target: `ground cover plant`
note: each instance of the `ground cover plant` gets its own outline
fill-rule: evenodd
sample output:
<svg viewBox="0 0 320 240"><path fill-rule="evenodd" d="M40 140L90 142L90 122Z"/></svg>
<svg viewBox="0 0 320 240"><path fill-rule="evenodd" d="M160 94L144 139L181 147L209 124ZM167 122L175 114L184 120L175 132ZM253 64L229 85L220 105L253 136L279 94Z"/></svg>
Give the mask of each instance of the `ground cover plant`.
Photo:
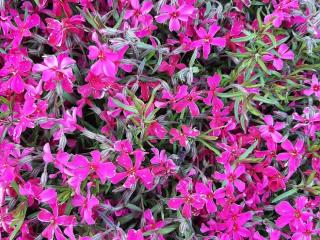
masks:
<svg viewBox="0 0 320 240"><path fill-rule="evenodd" d="M320 239L320 110L319 106L320 94L320 3L315 0L162 0L0 0L0 239L37 240L45 239L96 240L162 240L166 239L277 240L305 240Z"/></svg>

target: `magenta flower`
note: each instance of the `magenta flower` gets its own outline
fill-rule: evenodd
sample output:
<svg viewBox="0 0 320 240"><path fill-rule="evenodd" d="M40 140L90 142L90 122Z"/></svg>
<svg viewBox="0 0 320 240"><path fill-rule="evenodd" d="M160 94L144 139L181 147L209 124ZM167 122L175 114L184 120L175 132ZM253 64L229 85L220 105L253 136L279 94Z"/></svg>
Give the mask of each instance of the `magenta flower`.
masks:
<svg viewBox="0 0 320 240"><path fill-rule="evenodd" d="M304 152L304 141L301 139L297 139L295 146L288 140L285 140L281 145L282 148L288 152L278 154L276 159L279 161L288 161L288 165L289 171L288 176L291 176L296 170L300 165Z"/></svg>
<svg viewBox="0 0 320 240"><path fill-rule="evenodd" d="M176 210L178 210L182 205L182 215L187 218L190 219L192 216L192 208L194 208L198 210L202 209L205 203L206 202L202 199L200 194L194 193L190 193L188 188L192 187L191 179L182 179L184 180L180 180L176 187L177 191L181 193L180 197L178 197L172 198L168 200L168 204L169 208Z"/></svg>
<svg viewBox="0 0 320 240"><path fill-rule="evenodd" d="M173 160L168 158L165 150L161 150L160 152L157 148L153 148L150 150L154 153L154 157L151 158L150 161L154 166L152 168L152 172L156 175L163 176L170 175L176 172L177 167Z"/></svg>
<svg viewBox="0 0 320 240"><path fill-rule="evenodd" d="M303 128L305 134L308 136L312 137L313 141L315 139L315 135L317 130L319 129L320 119L320 114L319 112L315 112L311 109L308 107L307 107L303 110L303 114L302 115L298 115L296 112L292 114L292 118L298 122L292 129L292 131L296 131L298 129Z"/></svg>
<svg viewBox="0 0 320 240"><path fill-rule="evenodd" d="M280 216L276 221L277 226L281 228L285 227L288 223L289 224L291 228L299 229L303 227L305 222L311 218L313 214L304 210L307 203L308 203L308 199L303 196L301 196L296 199L295 206L295 208L292 207L289 202L285 201L283 201L276 205L275 210Z"/></svg>
<svg viewBox="0 0 320 240"><path fill-rule="evenodd" d="M182 85L181 87L180 85L176 96L174 97L179 100L177 102L173 104L173 109L177 112L179 113L183 111L184 109L189 108L189 110L192 116L194 117L199 115L200 113L198 106L196 104L197 101L202 98L200 95L201 92L197 91L196 92L196 87L191 90L189 94L188 92L188 88L186 85Z"/></svg>
<svg viewBox="0 0 320 240"><path fill-rule="evenodd" d="M73 206L78 207L79 207L80 211L79 211L82 218L82 223L86 222L87 224L91 225L95 223L95 221L92 216L93 214L92 210L93 210L94 207L99 206L99 201L96 197L91 195L90 192L90 190L92 183L88 183L87 186L87 196L85 197L79 194L77 194L73 197L72 202L71 202Z"/></svg>
<svg viewBox="0 0 320 240"><path fill-rule="evenodd" d="M312 80L311 87L308 89L304 90L304 94L308 96L311 96L313 94L318 98L320 99L320 85L317 77L314 73L312 76Z"/></svg>
<svg viewBox="0 0 320 240"><path fill-rule="evenodd" d="M90 60L94 60L99 59L91 66L91 70L96 74L103 74L106 76L111 77L115 77L115 76L117 72L117 67L115 63L115 61L119 61L118 55L109 48L108 48L106 44L101 44L96 33L94 33L92 37L94 42L96 42L97 46L89 46L89 53L88 57Z"/></svg>
<svg viewBox="0 0 320 240"><path fill-rule="evenodd" d="M286 44L281 44L278 49L277 51L277 55L270 53L267 54L262 57L263 61L268 62L272 62L276 70L282 70L283 66L283 60L293 60L294 58L294 54L289 48Z"/></svg>
<svg viewBox="0 0 320 240"><path fill-rule="evenodd" d="M120 160L117 160L119 165L124 168L125 171L116 173L115 176L110 179L110 181L114 184L116 184L126 178L126 182L122 185L126 188L132 188L138 181L139 180L150 190L153 184L153 178L154 178L152 174L148 168L141 168L141 163L143 162L145 153L141 150L136 150L132 153L135 157L135 162L133 166L131 158L126 156L121 158L117 158Z"/></svg>
<svg viewBox="0 0 320 240"><path fill-rule="evenodd" d="M207 184L207 185L201 182L197 182L195 186L196 193L200 194L205 201L206 209L209 214L213 213L217 211L217 207L214 201L214 199L220 199L225 197L225 192L223 188L218 189L215 191L213 191L213 183L210 179Z"/></svg>
<svg viewBox="0 0 320 240"><path fill-rule="evenodd" d="M264 125L260 126L259 131L261 132L261 136L266 140L271 139L275 142L277 143L281 142L283 137L283 136L277 131L282 129L285 127L285 123L281 122L278 122L274 123L273 117L270 115L266 115L264 118L264 120L267 125Z"/></svg>
<svg viewBox="0 0 320 240"><path fill-rule="evenodd" d="M285 190L286 188L286 181L284 177L277 169L271 166L269 166L263 170L263 174L268 178L268 185L271 191L276 192L280 190L280 189Z"/></svg>
<svg viewBox="0 0 320 240"><path fill-rule="evenodd" d="M172 144L176 141L179 141L179 143L182 147L186 147L188 143L188 138L195 138L199 136L200 134L200 132L196 129L191 129L193 128L185 125L182 125L181 127L182 131L181 132L177 129L173 128L169 132L172 137L170 140L171 145Z"/></svg>
<svg viewBox="0 0 320 240"><path fill-rule="evenodd" d="M165 221L156 221L153 216L152 213L151 209L146 209L143 214L143 216L146 222L146 226L144 227L144 231L153 231L158 230L162 228L166 225ZM156 237L159 237L161 240L161 236L163 238L162 234Z"/></svg>
<svg viewBox="0 0 320 240"><path fill-rule="evenodd" d="M80 1L78 0L62 0L64 1L58 0L53 0L53 13L57 16L61 16L63 11L67 16L71 16L72 14L72 10L69 5L71 3L77 3Z"/></svg>
<svg viewBox="0 0 320 240"><path fill-rule="evenodd" d="M218 87L221 81L221 77L219 74L215 73L213 76L208 78L207 81L209 88L207 97L204 99L203 100L204 103L211 106L215 108L221 109L223 107L223 103L221 99L219 99L215 94L223 89Z"/></svg>
<svg viewBox="0 0 320 240"><path fill-rule="evenodd" d="M319 229L314 229L314 225L312 221L308 221L305 223L301 224L297 231L293 234L291 239L294 240L312 240L312 235L316 235L316 233L319 237Z"/></svg>
<svg viewBox="0 0 320 240"><path fill-rule="evenodd" d="M144 1L141 6L138 0L130 0L130 2L132 9L126 10L126 12L124 18L126 20L131 18L133 27L134 26L137 26L139 22L144 22L146 15L151 11L153 7L153 3L150 1Z"/></svg>
<svg viewBox="0 0 320 240"><path fill-rule="evenodd" d="M127 240L144 240L143 234L141 230L137 230L131 229L128 232L127 236Z"/></svg>
<svg viewBox="0 0 320 240"><path fill-rule="evenodd" d="M49 223L49 225L43 230L42 235L44 237L48 239L49 240L53 240L54 236L58 239L65 239L65 238L60 228L60 226L65 226L74 225L76 220L74 216L60 215L59 214L58 204L56 203L54 204L50 204L51 210L52 208L52 213L47 210L43 208L41 210L38 215L38 219L42 222Z"/></svg>
<svg viewBox="0 0 320 240"><path fill-rule="evenodd" d="M195 47L202 47L203 55L204 59L207 59L211 51L211 45L215 46L224 47L225 47L226 43L226 38L224 37L214 37L216 34L221 28L220 26L213 24L209 29L208 33L205 29L201 27L197 30L196 31L197 34L200 39L193 42L192 45Z"/></svg>
<svg viewBox="0 0 320 240"><path fill-rule="evenodd" d="M73 59L65 56L65 55L61 54L57 56L59 57L53 56L49 56L44 59L44 64L34 64L32 71L35 72L42 72L42 77L41 79L45 82L44 86L45 90L52 90L56 88L56 87L61 85L62 89L69 93L73 92L72 91L74 78L73 72L71 66L76 63Z"/></svg>
<svg viewBox="0 0 320 240"><path fill-rule="evenodd" d="M0 69L0 77L8 77L8 81L1 81L0 85L0 89L3 91L9 89L13 90L15 93L19 94L23 92L25 88L26 85L23 79L23 78L28 76L30 72L31 68L32 65L30 61L26 59L23 55L18 54L16 55L7 55L5 64L4 65L2 69Z"/></svg>
<svg viewBox="0 0 320 240"><path fill-rule="evenodd" d="M245 167L242 165L237 166L235 169L232 169L230 165L228 163L224 165L225 169L225 173L224 174L217 172L214 173L214 178L221 181L226 181L226 185L229 186L234 186L241 192L243 192L245 189L245 183L242 181L238 179L244 172L245 174Z"/></svg>
<svg viewBox="0 0 320 240"><path fill-rule="evenodd" d="M181 63L179 63L180 59L180 55L173 55L169 57L169 62L163 61L162 62L158 70L160 72L166 72L171 78L174 75L175 71L175 69L179 69L180 70L186 67L185 64Z"/></svg>
<svg viewBox="0 0 320 240"><path fill-rule="evenodd" d="M183 4L181 6L177 8L176 6L172 5L163 5L161 9L160 10L160 15L156 16L155 18L158 23L165 23L169 18L169 29L171 32L174 31L179 31L179 30L181 26L181 22L187 22L189 17L193 14L194 11L194 7L189 5Z"/></svg>
<svg viewBox="0 0 320 240"><path fill-rule="evenodd" d="M226 235L227 235L233 239L240 239L238 240L245 238L250 237L251 233L249 229L248 229L244 226L248 221L252 219L252 213L248 212L242 212L244 207L240 207L242 206L236 204L232 204L229 209L229 210L226 209L220 214L221 218L225 220L224 224ZM225 239L229 239L227 238L222 238Z"/></svg>
<svg viewBox="0 0 320 240"><path fill-rule="evenodd" d="M39 25L40 21L40 19L39 15L35 14L27 17L24 22L22 21L21 20L19 16L16 16L14 19L17 26L18 27L13 27L12 31L12 35L13 39L12 46L15 48L19 47L19 46L21 42L24 37L28 37L32 36L32 32L31 34L30 29L34 27Z"/></svg>

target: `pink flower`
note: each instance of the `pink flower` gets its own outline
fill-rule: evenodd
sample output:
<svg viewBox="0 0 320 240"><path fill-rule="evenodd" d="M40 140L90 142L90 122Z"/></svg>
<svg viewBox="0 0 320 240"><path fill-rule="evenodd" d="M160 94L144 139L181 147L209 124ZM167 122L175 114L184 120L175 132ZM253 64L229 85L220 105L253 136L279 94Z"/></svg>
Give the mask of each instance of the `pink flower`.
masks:
<svg viewBox="0 0 320 240"><path fill-rule="evenodd" d="M312 79L311 88L304 90L304 94L308 96L312 95L313 94L318 98L320 99L320 85L317 77L314 73L312 76Z"/></svg>
<svg viewBox="0 0 320 240"><path fill-rule="evenodd" d="M276 205L275 210L280 216L276 221L276 225L281 228L285 227L288 223L289 224L291 228L298 229L303 227L303 225L313 214L306 211L304 211L304 209L308 201L307 197L301 196L296 199L295 206L295 208L292 207L289 202L285 201L283 201Z"/></svg>
<svg viewBox="0 0 320 240"><path fill-rule="evenodd" d="M183 4L181 6L177 8L176 6L172 5L163 5L161 9L160 10L160 15L156 16L155 18L158 23L163 23L170 19L169 24L169 29L171 32L174 31L179 31L181 26L181 22L187 22L189 17L191 17L191 16L194 11L194 7L189 5Z"/></svg>
<svg viewBox="0 0 320 240"><path fill-rule="evenodd" d="M318 230L314 229L313 223L312 221L308 221L305 223L301 224L297 231L293 234L291 239L294 240L312 240L312 235L313 235L317 234L319 237L319 228Z"/></svg>
<svg viewBox="0 0 320 240"><path fill-rule="evenodd" d="M304 152L304 142L303 140L299 138L296 142L295 147L289 140L285 140L281 145L282 148L288 152L278 154L276 159L279 161L284 161L288 160L288 165L289 171L288 176L291 176L296 170L300 165Z"/></svg>
<svg viewBox="0 0 320 240"><path fill-rule="evenodd" d="M226 181L226 185L229 186L229 185L234 186L241 192L243 192L245 189L245 183L242 181L238 179L244 172L245 174L245 167L242 165L237 166L235 169L231 169L231 168L230 164L226 164L224 165L225 169L225 173L224 174L217 172L214 173L214 178L221 181Z"/></svg>
<svg viewBox="0 0 320 240"><path fill-rule="evenodd" d="M146 222L146 226L144 227L144 231L153 231L158 230L162 228L166 225L165 221L156 221L153 216L152 213L151 209L146 209L143 214L143 216ZM162 235L158 236L161 240Z"/></svg>
<svg viewBox="0 0 320 240"><path fill-rule="evenodd" d="M279 130L283 129L285 126L285 124L281 122L276 122L274 125L273 117L270 115L266 115L264 118L264 120L267 125L264 125L260 126L259 131L261 132L261 136L267 140L271 138L274 142L278 143L281 142L283 137L278 131Z"/></svg>
<svg viewBox="0 0 320 240"><path fill-rule="evenodd" d="M126 10L125 16L124 19L126 19L126 20L131 18L133 27L134 26L137 26L139 22L144 22L145 16L151 11L153 7L153 3L150 1L146 1L141 4L143 5L140 5L139 0L130 0L130 2L132 9Z"/></svg>
<svg viewBox="0 0 320 240"><path fill-rule="evenodd" d="M63 0L65 1L57 0L53 0L53 13L57 16L61 16L62 14L62 10L67 16L71 16L72 14L72 10L69 5L69 3L77 3L80 1L78 0Z"/></svg>
<svg viewBox="0 0 320 240"><path fill-rule="evenodd" d="M205 203L206 202L202 199L200 194L194 193L190 193L188 188L192 187L191 179L183 179L185 180L180 180L176 187L177 191L181 193L181 196L179 197L169 199L168 204L169 208L176 210L180 208L182 205L182 215L187 218L190 219L192 216L192 207L198 210L202 209Z"/></svg>
<svg viewBox="0 0 320 240"><path fill-rule="evenodd" d="M3 67L0 71L0 77L8 77L8 80L4 81L2 80L0 83L0 87L1 91L5 91L9 89L13 90L15 93L19 94L23 92L25 88L25 83L23 79L23 78L28 76L30 73L31 67L32 65L30 61L26 59L23 55L18 54L16 55L7 55L5 61L6 59L6 61Z"/></svg>
<svg viewBox="0 0 320 240"><path fill-rule="evenodd" d="M269 166L263 170L263 174L268 178L268 185L271 190L271 191L276 192L280 190L280 189L285 190L286 188L286 183L285 179L277 169L271 166Z"/></svg>
<svg viewBox="0 0 320 240"><path fill-rule="evenodd" d="M173 109L177 112L179 113L183 111L184 109L189 108L189 110L192 116L194 117L199 115L200 113L198 106L196 104L197 100L202 99L202 97L200 95L201 92L197 91L195 86L188 94L188 86L184 85L180 85L182 86L179 86L177 94L175 97L175 98L179 100L177 102L173 104Z"/></svg>
<svg viewBox="0 0 320 240"><path fill-rule="evenodd" d="M77 194L73 197L72 202L71 202L73 206L78 207L80 207L80 214L82 218L82 223L85 222L90 225L94 224L96 222L95 221L92 216L93 214L92 209L93 211L93 208L99 205L99 200L95 197L90 194L90 188L92 184L91 182L87 184L87 196L85 197L79 194Z"/></svg>
<svg viewBox="0 0 320 240"><path fill-rule="evenodd" d="M162 61L162 62L158 70L160 72L166 72L171 78L174 75L175 71L176 68L180 70L184 68L185 68L185 64L181 63L179 63L180 59L180 55L173 55L169 57L169 62Z"/></svg>
<svg viewBox="0 0 320 240"><path fill-rule="evenodd" d="M108 48L106 44L101 44L96 33L94 33L92 37L95 42L96 42L97 46L89 46L89 53L88 57L90 60L94 60L99 59L91 66L91 70L96 74L103 74L106 76L111 77L115 77L115 76L117 72L117 67L114 61L118 61L118 55L109 48Z"/></svg>
<svg viewBox="0 0 320 240"><path fill-rule="evenodd" d="M213 107L213 108L217 108L220 109L223 107L223 103L221 99L219 99L216 95L216 93L223 89L218 87L221 81L221 77L219 74L215 73L213 76L208 78L207 81L209 88L207 97L204 99L203 100L204 103Z"/></svg>
<svg viewBox="0 0 320 240"><path fill-rule="evenodd" d="M66 43L67 35L71 33L72 33L80 37L83 35L83 25L82 25L85 20L84 19L81 15L75 15L69 18L63 18L61 22L55 19L51 18L47 18L45 19L47 24L47 29L49 33L48 42L51 46L55 48L57 47L66 48Z"/></svg>
<svg viewBox="0 0 320 240"><path fill-rule="evenodd" d="M131 229L128 232L127 236L127 240L144 240L143 234L141 230L137 230Z"/></svg>
<svg viewBox="0 0 320 240"><path fill-rule="evenodd" d="M182 147L186 147L188 143L188 138L195 138L199 136L200 134L201 133L197 130L185 125L182 125L181 128L182 128L182 132L181 133L178 129L172 128L169 133L173 137L169 140L172 145L175 141L179 141L179 143Z"/></svg>
<svg viewBox="0 0 320 240"><path fill-rule="evenodd" d="M59 226L65 226L74 225L75 221L76 221L74 216L60 215L59 215L58 211L59 211L57 202L53 204L49 204L52 209L53 213L52 213L47 210L43 208L41 210L38 215L38 219L42 222L49 223L49 225L43 230L42 235L44 237L48 239L49 240L53 240L54 236L58 239L65 239L65 238Z"/></svg>
<svg viewBox="0 0 320 240"><path fill-rule="evenodd" d="M75 190L77 194L80 194L80 186L82 182L86 179L89 174L93 174L97 176L103 184L106 182L106 179L111 178L115 176L115 171L116 169L113 163L109 162L104 162L101 157L100 151L95 150L90 153L92 157L92 161L90 163L87 158L81 155L75 155L72 161L67 164L68 169L65 169L66 173L70 176L69 183Z"/></svg>
<svg viewBox="0 0 320 240"><path fill-rule="evenodd" d="M221 218L225 220L224 225L226 229L225 231L230 238L231 236L231 239L240 239L250 237L251 233L249 229L248 229L244 226L248 221L252 219L252 213L248 212L242 212L244 207L240 207L242 206L236 204L232 204L229 209L230 210L224 209L224 212L221 213Z"/></svg>
<svg viewBox="0 0 320 240"><path fill-rule="evenodd" d="M196 31L197 34L200 39L193 42L192 45L195 47L202 47L203 49L203 55L204 59L207 59L211 51L211 45L215 46L224 47L225 47L226 43L226 38L224 37L214 37L216 33L220 30L221 27L217 25L213 24L209 29L208 33L204 28L201 27L197 30Z"/></svg>
<svg viewBox="0 0 320 240"><path fill-rule="evenodd" d="M69 93L73 92L72 91L74 78L73 72L71 66L76 63L72 58L66 57L63 53L57 56L59 57L53 56L49 56L44 59L44 64L34 64L32 71L35 72L42 72L42 77L41 79L45 82L44 86L45 90L52 90L56 88L56 87L61 85L62 89Z"/></svg>
<svg viewBox="0 0 320 240"><path fill-rule="evenodd" d="M269 62L273 62L273 66L277 69L275 70L282 70L283 66L283 60L293 60L294 58L294 54L289 48L286 44L281 44L278 49L277 52L279 54L275 55L273 53L269 53L265 55L262 57L263 61Z"/></svg>
<svg viewBox="0 0 320 240"><path fill-rule="evenodd" d="M117 173L109 180L114 184L116 184L126 178L126 182L122 185L126 188L132 188L138 181L139 180L150 190L153 184L153 176L149 169L147 168L141 168L141 164L144 159L145 152L141 150L137 150L132 153L135 157L135 162L133 166L132 161L129 156L130 155L124 155L120 158L117 158L117 161L120 166L124 168L125 171Z"/></svg>
<svg viewBox="0 0 320 240"><path fill-rule="evenodd" d="M35 14L27 17L23 23L18 15L14 19L16 23L17 27L13 27L11 36L12 34L13 39L12 46L15 48L19 47L19 46L21 42L24 37L28 37L32 36L32 34L29 29L39 25L40 23L40 19L39 15Z"/></svg>
<svg viewBox="0 0 320 240"><path fill-rule="evenodd" d="M160 152L157 148L153 148L150 150L154 153L154 157L151 158L150 161L154 165L152 168L152 172L156 175L163 176L170 175L176 172L177 167L173 160L168 158L166 154L165 150L161 150Z"/></svg>
<svg viewBox="0 0 320 240"><path fill-rule="evenodd" d="M203 199L205 199L205 203L207 211L209 214L213 213L217 211L217 207L214 201L214 199L219 199L224 198L225 194L225 192L223 188L217 189L217 190L213 192L213 182L210 180L209 180L207 185L201 182L197 182L195 186L196 193L201 194Z"/></svg>

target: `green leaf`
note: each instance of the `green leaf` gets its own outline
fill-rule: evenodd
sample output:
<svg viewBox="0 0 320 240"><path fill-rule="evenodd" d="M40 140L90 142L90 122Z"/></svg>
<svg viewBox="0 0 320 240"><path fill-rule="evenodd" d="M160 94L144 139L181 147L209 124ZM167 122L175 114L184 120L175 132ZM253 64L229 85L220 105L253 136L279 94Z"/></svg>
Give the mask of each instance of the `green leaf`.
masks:
<svg viewBox="0 0 320 240"><path fill-rule="evenodd" d="M177 229L178 225L174 224L176 225L170 225L166 227L159 230L158 231L159 234L161 234L165 235L172 232Z"/></svg>
<svg viewBox="0 0 320 240"><path fill-rule="evenodd" d="M135 108L131 106L126 105L119 101L119 100L112 98L113 103L117 105L119 107L127 111L137 114L139 114L138 110Z"/></svg>
<svg viewBox="0 0 320 240"><path fill-rule="evenodd" d="M218 150L205 141L203 140L198 138L197 140L207 147L207 148L211 150L219 156L222 154L218 151L220 150Z"/></svg>
<svg viewBox="0 0 320 240"><path fill-rule="evenodd" d="M34 2L35 2L38 7L39 5L39 0L34 0Z"/></svg>
<svg viewBox="0 0 320 240"><path fill-rule="evenodd" d="M10 234L10 238L8 239L12 240L15 239L16 236L19 232L24 221L27 210L27 206L28 206L26 202L21 202L18 206L13 212L12 210L12 216L13 214L14 218L11 224L11 227L15 228L14 229L12 233Z"/></svg>
<svg viewBox="0 0 320 240"><path fill-rule="evenodd" d="M240 155L239 159L240 161L246 159L253 151L257 145L258 143L257 139L242 155Z"/></svg>
<svg viewBox="0 0 320 240"><path fill-rule="evenodd" d="M253 39L256 38L257 35L255 33L251 33L251 34L244 37L236 38L230 40L233 42L245 42Z"/></svg>
<svg viewBox="0 0 320 240"><path fill-rule="evenodd" d="M278 202L291 196L296 193L297 193L298 189L294 188L295 189L292 189L281 194L272 200L271 203L273 203Z"/></svg>
<svg viewBox="0 0 320 240"><path fill-rule="evenodd" d="M270 74L270 73L265 64L259 57L255 60L257 60L257 62L263 71L267 73L269 76Z"/></svg>
<svg viewBox="0 0 320 240"><path fill-rule="evenodd" d="M143 210L139 207L133 204L129 203L125 205L127 206L126 207L130 209L135 211L142 212Z"/></svg>

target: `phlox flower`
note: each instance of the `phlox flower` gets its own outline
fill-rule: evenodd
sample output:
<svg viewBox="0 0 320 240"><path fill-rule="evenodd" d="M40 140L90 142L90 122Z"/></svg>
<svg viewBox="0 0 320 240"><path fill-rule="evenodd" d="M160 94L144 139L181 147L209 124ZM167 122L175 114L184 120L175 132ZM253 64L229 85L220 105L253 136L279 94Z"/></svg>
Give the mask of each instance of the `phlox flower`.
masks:
<svg viewBox="0 0 320 240"><path fill-rule="evenodd" d="M74 225L74 224L76 220L74 216L64 215L60 215L59 212L59 207L57 202L53 204L50 204L51 210L52 208L52 213L46 209L42 208L39 213L38 215L38 219L42 222L49 223L49 225L43 230L42 235L44 237L48 239L49 240L53 240L55 235L56 239L58 239L63 240L61 239L66 239L63 234L61 229L60 226L64 226L66 227L70 225Z"/></svg>
<svg viewBox="0 0 320 240"><path fill-rule="evenodd" d="M283 66L283 60L294 60L294 55L293 51L289 50L289 47L285 44L281 44L278 49L277 52L277 54L269 53L265 55L263 55L262 60L264 60L266 62L272 62L272 63L276 70L282 70Z"/></svg>
<svg viewBox="0 0 320 240"><path fill-rule="evenodd" d="M132 8L132 9L127 10L125 14L124 19L131 19L132 23L133 26L137 26L139 22L144 22L144 20L146 16L151 11L153 7L153 3L150 1L144 1L140 6L139 0L130 0L130 4Z"/></svg>
<svg viewBox="0 0 320 240"><path fill-rule="evenodd" d="M196 88L193 88L188 94L188 87L185 85L183 85L178 88L178 91L175 97L177 100L178 101L173 104L173 109L177 112L179 113L183 111L184 109L189 108L189 110L192 116L194 117L199 115L200 113L198 106L196 104L197 100L203 99L202 98L200 95L201 92L200 91L196 91Z"/></svg>
<svg viewBox="0 0 320 240"><path fill-rule="evenodd" d="M320 86L317 76L314 74L313 73L312 78L311 86L310 88L303 91L305 95L310 96L313 94L319 99L320 99Z"/></svg>
<svg viewBox="0 0 320 240"><path fill-rule="evenodd" d="M190 5L182 4L181 6L177 7L174 5L163 5L160 10L160 15L156 16L155 18L158 23L165 23L169 18L169 29L171 32L174 31L179 31L181 27L181 22L187 22L189 17L193 14L194 10L194 7Z"/></svg>
<svg viewBox="0 0 320 240"><path fill-rule="evenodd" d="M144 160L144 156L145 154L146 153L141 150L134 150L133 154L135 158L135 162L133 166L133 164L131 158L127 156L119 158L117 158L117 161L120 166L124 168L124 171L120 172L118 172L109 180L114 184L116 184L126 178L126 180L123 185L123 187L128 188L132 188L138 181L139 180L150 190L153 185L153 180L154 178L149 168L142 168L141 165Z"/></svg>
<svg viewBox="0 0 320 240"><path fill-rule="evenodd" d="M200 134L200 132L196 129L192 129L192 127L184 125L181 126L182 131L177 130L179 129L172 128L169 133L172 137L170 140L171 145L172 144L176 141L179 141L179 143L182 147L186 147L188 143L188 138L195 138L199 136Z"/></svg>
<svg viewBox="0 0 320 240"><path fill-rule="evenodd" d="M225 167L225 172L224 174L217 172L214 173L214 178L221 181L226 181L227 186L232 185L230 186L234 186L241 192L243 192L245 189L245 183L241 180L238 179L241 175L245 173L245 167L244 165L240 165L236 167L233 170L230 165L228 163L224 165Z"/></svg>
<svg viewBox="0 0 320 240"><path fill-rule="evenodd" d="M304 141L301 139L297 139L296 143L293 147L293 145L290 140L285 140L281 145L282 148L288 152L280 153L276 156L277 161L288 161L288 166L289 170L288 177L292 175L300 165L304 152Z"/></svg>
<svg viewBox="0 0 320 240"><path fill-rule="evenodd" d="M267 115L263 118L266 124L267 125L264 125L260 126L259 131L261 132L261 136L265 139L267 140L270 139L275 142L277 143L281 142L283 137L283 136L277 131L282 129L285 127L285 123L281 122L275 122L275 124L273 118L271 115Z"/></svg>
<svg viewBox="0 0 320 240"><path fill-rule="evenodd" d="M181 69L185 68L185 64L181 63L179 63L180 59L180 55L173 55L169 57L169 61L168 62L164 61L162 61L160 66L158 70L160 72L166 72L171 78L174 74L175 72L175 68L176 69L182 70Z"/></svg>
<svg viewBox="0 0 320 240"><path fill-rule="evenodd" d="M288 201L283 201L276 205L275 210L280 216L276 221L277 226L281 228L285 227L288 223L292 229L299 229L303 228L306 221L311 219L310 218L314 215L313 214L305 210L306 204L308 203L308 199L304 196L301 196L296 199L295 203L295 207L294 209Z"/></svg>
<svg viewBox="0 0 320 240"><path fill-rule="evenodd" d="M176 210L180 208L182 205L182 215L187 218L190 219L192 216L192 208L194 208L198 210L202 209L205 203L206 202L202 199L200 194L190 192L189 189L193 187L192 186L191 179L182 179L184 180L180 180L176 187L177 191L181 193L182 194L178 197L172 198L168 200L168 204L169 208Z"/></svg>
<svg viewBox="0 0 320 240"><path fill-rule="evenodd" d="M95 221L92 216L93 214L93 208L97 206L99 206L99 201L96 197L91 195L90 193L90 189L92 184L91 182L87 184L87 196L85 197L80 194L76 194L73 198L71 202L72 205L76 207L79 207L79 211L82 218L82 222L86 222L87 224L91 225L95 223Z"/></svg>
<svg viewBox="0 0 320 240"><path fill-rule="evenodd" d="M192 46L197 47L202 47L203 55L204 59L207 59L211 51L211 45L215 46L224 47L225 47L226 43L226 38L224 37L214 37L221 27L217 25L213 24L209 29L208 32L202 27L199 28L196 32L199 38L199 40L194 41L192 44Z"/></svg>
<svg viewBox="0 0 320 240"><path fill-rule="evenodd" d="M49 56L44 59L44 64L34 64L32 71L35 72L42 72L42 78L41 78L44 82L44 90L52 90L56 88L58 83L62 88L66 92L70 93L72 92L74 77L73 72L71 67L76 63L76 61L68 57L63 54L57 56Z"/></svg>

